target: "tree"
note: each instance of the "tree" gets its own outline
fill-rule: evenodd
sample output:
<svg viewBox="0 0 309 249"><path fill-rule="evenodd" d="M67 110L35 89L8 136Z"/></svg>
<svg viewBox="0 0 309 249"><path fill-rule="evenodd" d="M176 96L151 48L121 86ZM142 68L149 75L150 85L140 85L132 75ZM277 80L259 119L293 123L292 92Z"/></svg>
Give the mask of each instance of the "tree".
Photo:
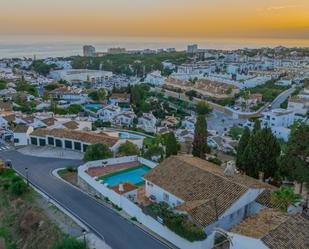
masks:
<svg viewBox="0 0 309 249"><path fill-rule="evenodd" d="M193 146L192 154L197 157L204 159L205 159L205 154L210 151L210 149L207 144L207 123L205 117L205 115L198 115L195 127L194 135Z"/></svg>
<svg viewBox="0 0 309 249"><path fill-rule="evenodd" d="M260 172L264 172L264 180L270 177L274 178L278 170L278 166L277 159L279 157L281 149L280 145L275 137L274 137L270 128L266 128L259 130L251 135L249 142L243 154L244 169L247 175L258 178Z"/></svg>
<svg viewBox="0 0 309 249"><path fill-rule="evenodd" d="M99 143L97 144L89 145L86 150L84 157L85 162L86 161L89 161L100 160L112 157L113 153L111 152L109 148L106 144Z"/></svg>
<svg viewBox="0 0 309 249"><path fill-rule="evenodd" d="M94 91L88 94L88 98L89 96L93 101L97 101L102 103L104 102L106 97L106 93L104 89L100 89L96 91Z"/></svg>
<svg viewBox="0 0 309 249"><path fill-rule="evenodd" d="M139 155L140 153L140 151L138 147L134 144L128 141L120 145L119 150L119 154L122 156L126 156Z"/></svg>
<svg viewBox="0 0 309 249"><path fill-rule="evenodd" d="M294 193L293 189L288 187L281 187L273 192L272 192L271 196L272 202L276 204L278 206L279 210L283 212L287 212L289 207L292 205L294 206L302 200L302 199L301 195Z"/></svg>
<svg viewBox="0 0 309 249"><path fill-rule="evenodd" d="M250 131L248 127L245 127L243 131L243 133L240 139L237 149L237 153L236 164L237 168L243 171L245 170L244 152L245 152L247 146L250 140Z"/></svg>
<svg viewBox="0 0 309 249"><path fill-rule="evenodd" d="M205 115L209 114L212 110L204 101L199 101L196 106L196 111L198 115Z"/></svg>
<svg viewBox="0 0 309 249"><path fill-rule="evenodd" d="M303 183L309 183L309 159L308 161L309 155L309 125L301 124L293 129L287 145L287 149L285 154L280 158L280 172L282 176L286 177L290 180L294 180L301 183L300 194L302 191L302 187Z"/></svg>
<svg viewBox="0 0 309 249"><path fill-rule="evenodd" d="M256 134L257 131L261 130L261 124L259 119L256 119L254 125L252 133L255 134Z"/></svg>
<svg viewBox="0 0 309 249"><path fill-rule="evenodd" d="M88 246L83 242L71 237L68 237L60 241L56 242L52 248L53 249L88 249Z"/></svg>
<svg viewBox="0 0 309 249"><path fill-rule="evenodd" d="M177 155L177 154L179 150L179 145L173 132L168 132L164 137L164 143L166 147L166 158L167 158L172 155Z"/></svg>

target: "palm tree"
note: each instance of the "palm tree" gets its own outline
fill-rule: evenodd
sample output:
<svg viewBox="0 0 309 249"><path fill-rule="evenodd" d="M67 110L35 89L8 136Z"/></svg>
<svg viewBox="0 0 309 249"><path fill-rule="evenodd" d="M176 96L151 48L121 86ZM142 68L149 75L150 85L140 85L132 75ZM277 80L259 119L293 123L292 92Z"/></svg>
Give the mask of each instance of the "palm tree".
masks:
<svg viewBox="0 0 309 249"><path fill-rule="evenodd" d="M273 203L277 205L280 211L285 212L287 212L289 207L289 206L293 205L294 206L302 200L302 196L298 194L296 194L292 188L286 187L280 187L279 189L275 190L272 194L271 198Z"/></svg>

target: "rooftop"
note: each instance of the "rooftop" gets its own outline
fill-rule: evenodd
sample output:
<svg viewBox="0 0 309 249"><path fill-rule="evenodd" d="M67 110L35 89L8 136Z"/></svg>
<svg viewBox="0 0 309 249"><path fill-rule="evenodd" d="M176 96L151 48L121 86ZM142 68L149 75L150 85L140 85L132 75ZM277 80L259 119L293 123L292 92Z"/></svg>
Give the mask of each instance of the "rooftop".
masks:
<svg viewBox="0 0 309 249"><path fill-rule="evenodd" d="M232 176L225 176L223 168L204 160L195 157L185 156L171 156L149 172L143 177L147 180L157 185L176 196L185 202L176 208L187 212L193 219L204 227L214 222L221 215L250 188L256 188L269 189L273 188L272 186L245 175L236 174Z"/></svg>
<svg viewBox="0 0 309 249"><path fill-rule="evenodd" d="M260 239L270 248L275 249L305 249L309 248L309 217L304 213L284 213L277 211L273 209L266 208L257 214L249 217L242 222L231 230L231 232L236 233L255 238Z"/></svg>
<svg viewBox="0 0 309 249"><path fill-rule="evenodd" d="M106 144L111 147L117 143L119 139L119 138L109 136L92 132L78 131L66 129L54 129L40 128L31 133L32 136L37 136L42 137L51 136L55 137L64 138L75 140L82 141L89 144L102 143Z"/></svg>

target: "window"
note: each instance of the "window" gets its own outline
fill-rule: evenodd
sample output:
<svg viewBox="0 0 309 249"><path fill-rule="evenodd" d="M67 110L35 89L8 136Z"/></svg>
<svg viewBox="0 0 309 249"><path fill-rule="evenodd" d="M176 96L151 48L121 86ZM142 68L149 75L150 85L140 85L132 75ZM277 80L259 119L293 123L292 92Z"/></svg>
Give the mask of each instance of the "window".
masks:
<svg viewBox="0 0 309 249"><path fill-rule="evenodd" d="M163 193L163 200L166 202L170 201L169 200L169 195L165 193Z"/></svg>
<svg viewBox="0 0 309 249"><path fill-rule="evenodd" d="M58 139L55 140L56 147L62 147L62 141Z"/></svg>
<svg viewBox="0 0 309 249"><path fill-rule="evenodd" d="M72 141L66 140L65 141L65 148L70 149L72 149Z"/></svg>
<svg viewBox="0 0 309 249"><path fill-rule="evenodd" d="M77 150L81 151L81 143L79 142L74 142L74 149Z"/></svg>
<svg viewBox="0 0 309 249"><path fill-rule="evenodd" d="M19 143L19 139L18 138L14 138L14 143Z"/></svg>
<svg viewBox="0 0 309 249"><path fill-rule="evenodd" d="M32 137L31 138L31 144L36 145L38 144L37 139L38 138Z"/></svg>
<svg viewBox="0 0 309 249"><path fill-rule="evenodd" d="M46 140L45 139L41 139L40 137L39 142L40 147L41 146L45 146L46 144Z"/></svg>
<svg viewBox="0 0 309 249"><path fill-rule="evenodd" d="M48 137L48 144L50 145L54 145L55 142L53 137Z"/></svg>
<svg viewBox="0 0 309 249"><path fill-rule="evenodd" d="M83 151L86 152L88 145L87 144L83 144Z"/></svg>

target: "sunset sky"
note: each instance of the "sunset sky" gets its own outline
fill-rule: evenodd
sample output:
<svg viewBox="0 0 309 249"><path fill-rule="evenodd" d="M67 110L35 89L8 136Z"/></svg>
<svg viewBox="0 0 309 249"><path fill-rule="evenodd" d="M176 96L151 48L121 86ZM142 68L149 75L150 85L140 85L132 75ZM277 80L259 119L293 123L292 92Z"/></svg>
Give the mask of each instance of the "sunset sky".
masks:
<svg viewBox="0 0 309 249"><path fill-rule="evenodd" d="M248 37L309 39L309 0L0 0L0 34L39 34L98 35L131 36L202 37Z"/></svg>

